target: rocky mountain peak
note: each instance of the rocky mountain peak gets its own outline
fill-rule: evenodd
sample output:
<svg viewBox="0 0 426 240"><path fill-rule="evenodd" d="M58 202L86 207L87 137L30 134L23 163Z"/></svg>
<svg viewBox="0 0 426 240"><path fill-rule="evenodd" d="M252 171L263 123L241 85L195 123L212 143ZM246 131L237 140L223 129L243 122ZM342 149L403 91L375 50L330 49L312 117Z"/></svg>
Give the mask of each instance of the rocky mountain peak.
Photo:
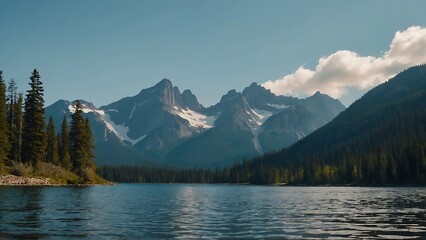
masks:
<svg viewBox="0 0 426 240"><path fill-rule="evenodd" d="M272 96L270 95L273 95L270 90L268 90L254 82L250 85L251 86L245 88L242 93L243 96L250 98L268 98Z"/></svg>
<svg viewBox="0 0 426 240"><path fill-rule="evenodd" d="M95 105L93 103L80 99L78 100L76 100L71 103L71 105L75 106L77 103L77 101L80 101L80 105L81 104L83 109L96 109Z"/></svg>
<svg viewBox="0 0 426 240"><path fill-rule="evenodd" d="M190 91L192 90L186 89L188 90L184 90L181 95L182 97L183 104L189 108L193 110L200 110L202 109L202 105L198 102L197 97Z"/></svg>
<svg viewBox="0 0 426 240"><path fill-rule="evenodd" d="M242 94L238 92L234 89L231 89L233 90L229 90L225 95L223 95L220 101L220 103L225 102L231 101L233 99L241 95Z"/></svg>
<svg viewBox="0 0 426 240"><path fill-rule="evenodd" d="M154 86L154 88L162 88L160 89L168 88L172 88L173 84L172 83L169 79L165 78L163 79Z"/></svg>
<svg viewBox="0 0 426 240"><path fill-rule="evenodd" d="M254 92L263 92L267 91L265 92L269 91L267 90L255 82L252 82L250 86L246 87L243 91L243 96L245 93Z"/></svg>
<svg viewBox="0 0 426 240"><path fill-rule="evenodd" d="M150 88L144 89L140 92L139 97L140 95L140 100L145 101L147 100L151 102L154 101L154 102L159 101L163 103L166 107L172 107L176 105L178 100L175 99L180 97L180 92L178 88L173 86L172 82L168 79L164 78L154 86Z"/></svg>
<svg viewBox="0 0 426 240"><path fill-rule="evenodd" d="M305 99L307 100L311 100L315 101L322 100L331 100L331 101L335 100L335 99L326 94L321 93L320 91L316 91L313 95Z"/></svg>

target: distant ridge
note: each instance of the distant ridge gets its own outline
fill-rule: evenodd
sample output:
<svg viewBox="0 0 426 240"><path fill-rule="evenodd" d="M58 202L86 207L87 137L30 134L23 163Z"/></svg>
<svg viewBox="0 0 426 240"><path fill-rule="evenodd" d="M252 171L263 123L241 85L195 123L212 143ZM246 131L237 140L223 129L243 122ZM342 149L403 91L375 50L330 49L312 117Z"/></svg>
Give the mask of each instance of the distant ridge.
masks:
<svg viewBox="0 0 426 240"><path fill-rule="evenodd" d="M371 90L330 122L288 148L274 154L269 154L254 161L251 166L253 172L261 166L271 169L280 169L275 178L282 182L318 184L348 183L371 184L389 184L426 183L426 64L407 69L393 78ZM251 180L261 182L273 181L264 175Z"/></svg>

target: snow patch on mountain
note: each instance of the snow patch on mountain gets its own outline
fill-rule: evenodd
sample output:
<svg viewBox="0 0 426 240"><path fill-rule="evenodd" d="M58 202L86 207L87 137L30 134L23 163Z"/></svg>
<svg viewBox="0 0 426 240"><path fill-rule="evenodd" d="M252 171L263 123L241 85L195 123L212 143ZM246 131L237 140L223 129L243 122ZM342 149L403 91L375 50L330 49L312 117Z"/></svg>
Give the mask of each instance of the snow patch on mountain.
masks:
<svg viewBox="0 0 426 240"><path fill-rule="evenodd" d="M71 105L70 105L69 104L68 108L71 113L75 113L75 109L76 111L75 106Z"/></svg>
<svg viewBox="0 0 426 240"><path fill-rule="evenodd" d="M274 108L279 110L288 108L289 106L290 108L290 105L286 105L274 104L270 104L268 103L267 105Z"/></svg>
<svg viewBox="0 0 426 240"><path fill-rule="evenodd" d="M182 109L175 106L174 107L174 111L173 109L172 113L188 121L191 126L198 128L208 129L213 127L218 115L212 116L207 116L189 109Z"/></svg>
<svg viewBox="0 0 426 240"><path fill-rule="evenodd" d="M82 112L85 113L94 112L95 110L86 106L87 105L82 104ZM71 113L75 113L76 110L75 105L69 105L68 108Z"/></svg>
<svg viewBox="0 0 426 240"><path fill-rule="evenodd" d="M136 104L135 104L130 114L129 118L130 120L133 116L133 114L136 108Z"/></svg>
<svg viewBox="0 0 426 240"><path fill-rule="evenodd" d="M262 125L273 113L265 110L262 110L253 108L248 111L247 112L250 117L249 119L251 130L253 135L253 139L252 140L255 150L259 153L263 153L263 149L262 148L259 140L258 137L262 129L261 127Z"/></svg>
<svg viewBox="0 0 426 240"><path fill-rule="evenodd" d="M264 153L263 152L263 150L260 144L260 142L258 138L258 135L252 138L253 145L256 151L260 154Z"/></svg>
<svg viewBox="0 0 426 240"><path fill-rule="evenodd" d="M129 128L127 126L115 124L110 118L109 114L102 110L89 108L83 105L82 108L82 112L87 113L93 112L99 115L102 120L107 128L113 133L122 141L127 141L134 145L146 137L146 135L144 135L136 139L131 139L133 138L128 137ZM69 109L71 113L75 113L76 109L74 105L69 105L68 108ZM115 109L110 109L105 111L109 112L113 112L118 110Z"/></svg>
<svg viewBox="0 0 426 240"><path fill-rule="evenodd" d="M206 123L208 126L212 126L213 127L216 120L219 116L222 113L220 112L214 115L208 116L205 119Z"/></svg>
<svg viewBox="0 0 426 240"><path fill-rule="evenodd" d="M117 137L118 137L122 140L128 141L129 142L133 145L134 145L146 137L146 135L144 135L136 139L131 139L133 138L128 137L129 128L126 126L122 125L118 125L113 122L110 118L109 114L101 110L99 110L95 111L99 113L109 129L114 133L115 133Z"/></svg>
<svg viewBox="0 0 426 240"><path fill-rule="evenodd" d="M302 139L304 135L303 133L301 134L297 131L296 130L297 137L298 135L298 140Z"/></svg>
<svg viewBox="0 0 426 240"><path fill-rule="evenodd" d="M262 125L273 113L265 110L261 110L254 108L247 111L247 113L252 121L250 121L256 124L252 127L254 128L258 128L257 127Z"/></svg>

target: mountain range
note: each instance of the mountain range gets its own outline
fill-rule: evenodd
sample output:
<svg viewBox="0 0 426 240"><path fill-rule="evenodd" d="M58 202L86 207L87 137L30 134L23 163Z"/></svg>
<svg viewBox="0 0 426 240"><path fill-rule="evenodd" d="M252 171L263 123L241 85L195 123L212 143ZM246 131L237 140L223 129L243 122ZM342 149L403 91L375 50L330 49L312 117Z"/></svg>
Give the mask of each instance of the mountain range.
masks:
<svg viewBox="0 0 426 240"><path fill-rule="evenodd" d="M330 121L346 108L339 101L319 92L305 99L275 95L255 82L240 92L231 90L223 96L218 103L209 107L202 106L190 90L180 91L169 79L164 79L154 86L140 91L137 95L123 98L110 104L97 108L92 103L82 100L83 111L91 124L95 142L95 159L98 166L107 165L165 165L184 167L199 167L208 168L230 166L236 161L286 147L301 139ZM46 117L52 116L58 131L64 115L69 119L75 108L75 101L60 100L45 108Z"/></svg>

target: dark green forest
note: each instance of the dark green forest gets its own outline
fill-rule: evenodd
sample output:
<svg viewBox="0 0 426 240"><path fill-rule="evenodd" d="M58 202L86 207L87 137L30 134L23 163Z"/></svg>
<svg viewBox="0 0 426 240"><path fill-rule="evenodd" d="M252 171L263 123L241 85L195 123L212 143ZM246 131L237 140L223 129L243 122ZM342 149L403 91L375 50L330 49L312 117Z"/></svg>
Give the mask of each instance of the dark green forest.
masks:
<svg viewBox="0 0 426 240"><path fill-rule="evenodd" d="M271 152L250 160L235 164L231 168L217 169L187 169L132 167L128 166L99 168L98 173L107 179L119 182L131 182L196 183L240 183L263 184L305 184L312 185L331 184L376 185L385 184L394 185L417 184L426 184L426 65L420 65L406 70L386 82L371 90L345 110L329 123L288 148L277 152Z"/></svg>
<svg viewBox="0 0 426 240"><path fill-rule="evenodd" d="M44 104L44 93L43 84L38 71L35 69L31 74L29 83L30 87L25 96L21 93L18 93L15 80L11 79L7 87L0 70L0 173L8 173L25 176L35 176L39 175L52 178L66 178L55 180L71 183L93 182L97 180L93 152L94 147L90 125L87 119L83 119L82 105L77 100L76 109L72 116L70 128L64 115L61 131L56 131L51 116L46 127Z"/></svg>

